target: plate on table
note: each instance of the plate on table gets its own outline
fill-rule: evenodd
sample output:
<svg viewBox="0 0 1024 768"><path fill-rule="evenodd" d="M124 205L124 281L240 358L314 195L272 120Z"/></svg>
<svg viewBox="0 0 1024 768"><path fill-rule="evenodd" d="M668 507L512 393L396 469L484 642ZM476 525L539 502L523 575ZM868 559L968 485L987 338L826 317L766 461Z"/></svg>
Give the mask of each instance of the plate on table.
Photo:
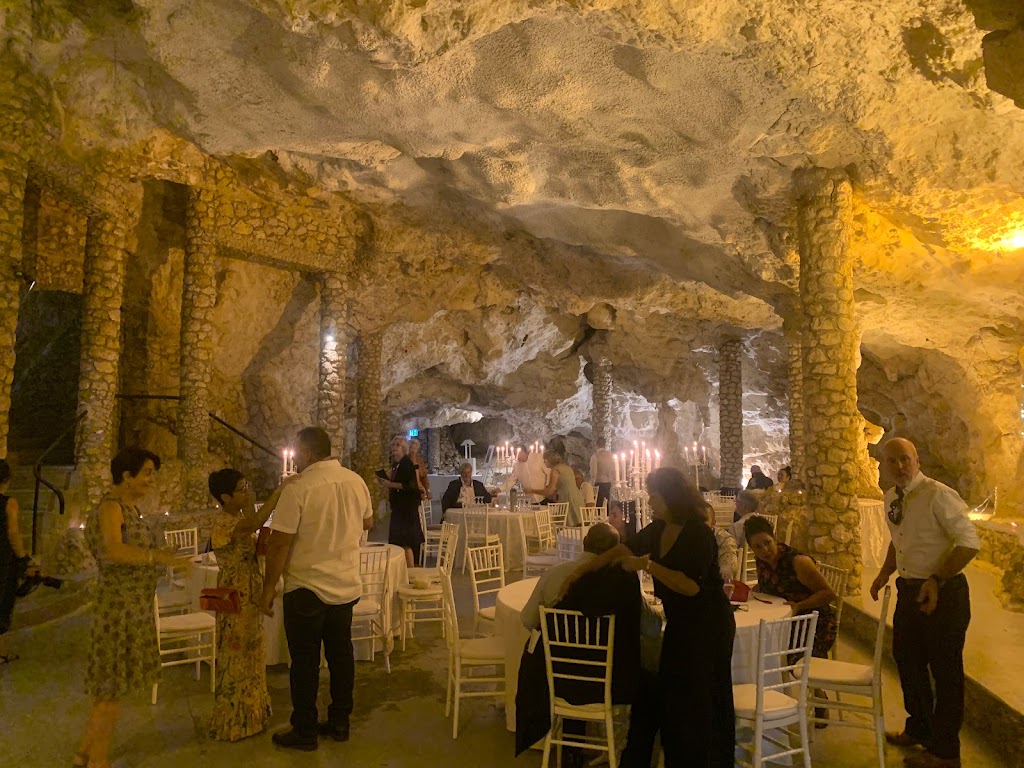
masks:
<svg viewBox="0 0 1024 768"><path fill-rule="evenodd" d="M387 547L388 545L387 543L379 542L367 542L361 546L362 549L383 548Z"/></svg>

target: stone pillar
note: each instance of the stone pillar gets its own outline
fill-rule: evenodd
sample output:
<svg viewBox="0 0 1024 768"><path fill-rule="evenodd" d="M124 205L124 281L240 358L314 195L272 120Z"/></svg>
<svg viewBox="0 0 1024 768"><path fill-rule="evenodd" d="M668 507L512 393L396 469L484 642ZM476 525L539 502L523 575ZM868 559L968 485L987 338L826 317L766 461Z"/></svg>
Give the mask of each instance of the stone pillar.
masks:
<svg viewBox="0 0 1024 768"><path fill-rule="evenodd" d="M441 434L440 430L436 428L426 430L427 434L428 455L427 460L430 471L438 474L441 463Z"/></svg>
<svg viewBox="0 0 1024 768"><path fill-rule="evenodd" d="M611 401L612 378L610 361L605 357L594 358L593 365L592 409L592 428L594 449L608 449L611 436Z"/></svg>
<svg viewBox="0 0 1024 768"><path fill-rule="evenodd" d="M7 446L15 356L16 329L20 304L22 253L23 212L28 170L27 158L8 150L8 137L0 134L0 458L7 456ZM9 123L5 119L3 131Z"/></svg>
<svg viewBox="0 0 1024 768"><path fill-rule="evenodd" d="M721 481L723 487L741 487L743 479L743 412L742 407L741 342L735 338L723 342L719 350L719 393L720 427Z"/></svg>
<svg viewBox="0 0 1024 768"><path fill-rule="evenodd" d="M843 171L812 168L795 173L800 259L800 294L805 318L802 365L804 406L806 410L806 469L809 512L808 540L811 553L850 571L849 593L859 595L861 584L860 516L857 496L861 418L857 408L857 331L854 312L853 265L849 250L849 237L852 221L852 189L847 175Z"/></svg>
<svg viewBox="0 0 1024 768"><path fill-rule="evenodd" d="M782 325L787 345L788 358L789 410L789 440L790 458L793 480L806 484L805 465L805 419L803 403L803 391L801 323L798 317L787 317Z"/></svg>
<svg viewBox="0 0 1024 768"><path fill-rule="evenodd" d="M178 457L182 463L182 487L184 511L192 512L209 506L207 483L210 389L213 349L213 332L212 317L216 301L216 248L213 228L215 206L210 192L193 187L189 192L186 206L184 267L180 356L180 400L178 410Z"/></svg>
<svg viewBox="0 0 1024 768"><path fill-rule="evenodd" d="M363 477L370 489L375 505L381 498L380 488L373 473L382 466L384 449L381 442L383 431L381 382L383 331L364 331L358 339L358 355L356 405L357 418L356 425L356 452L354 462L354 470Z"/></svg>
<svg viewBox="0 0 1024 768"><path fill-rule="evenodd" d="M136 230L141 212L143 193L141 183L123 183L113 178L111 170L98 176L107 183L105 189L98 179L92 190L104 198L98 210L87 217L84 267L78 410L84 417L79 426L76 444L76 464L81 475L87 508L91 511L98 503L110 481L109 462L118 449L117 394L120 383L122 301L127 258L136 246Z"/></svg>
<svg viewBox="0 0 1024 768"><path fill-rule="evenodd" d="M344 459L345 451L345 391L347 363L347 338L346 334L348 307L344 275L329 272L321 277L320 306L320 370L317 407L319 424L329 435L335 455Z"/></svg>

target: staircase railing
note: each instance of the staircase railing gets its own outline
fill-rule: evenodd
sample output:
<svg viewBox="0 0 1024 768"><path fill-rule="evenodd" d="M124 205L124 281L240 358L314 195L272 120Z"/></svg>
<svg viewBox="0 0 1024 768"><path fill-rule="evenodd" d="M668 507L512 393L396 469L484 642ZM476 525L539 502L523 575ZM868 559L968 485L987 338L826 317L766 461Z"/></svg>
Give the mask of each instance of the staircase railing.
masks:
<svg viewBox="0 0 1024 768"><path fill-rule="evenodd" d="M31 552L35 556L37 549L38 525L40 486L44 486L56 495L59 507L59 514L63 515L65 511L65 500L63 492L55 485L43 477L41 472L44 460L67 436L75 431L87 412L83 410L78 414L74 420L43 452L38 458L33 467L33 475L35 480L33 500L32 521Z"/></svg>
<svg viewBox="0 0 1024 768"><path fill-rule="evenodd" d="M218 416L213 412L208 412L209 418L227 429L261 451L275 458L279 457L281 453L265 445ZM181 401L181 395L122 394L118 394L117 398L125 400L144 400Z"/></svg>

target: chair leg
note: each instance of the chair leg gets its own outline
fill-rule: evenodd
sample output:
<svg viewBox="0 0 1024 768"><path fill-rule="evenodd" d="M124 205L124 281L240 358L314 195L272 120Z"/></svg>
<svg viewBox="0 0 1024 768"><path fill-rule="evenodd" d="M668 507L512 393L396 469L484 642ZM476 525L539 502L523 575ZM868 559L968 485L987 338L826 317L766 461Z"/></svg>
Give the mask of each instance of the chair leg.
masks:
<svg viewBox="0 0 1024 768"><path fill-rule="evenodd" d="M551 748L551 731L550 729L546 737L545 735L541 768L548 768Z"/></svg>
<svg viewBox="0 0 1024 768"><path fill-rule="evenodd" d="M459 723L460 698L461 688L461 664L457 658L454 662L455 673L454 686L454 706L452 732L453 739L457 739Z"/></svg>
<svg viewBox="0 0 1024 768"><path fill-rule="evenodd" d="M151 704L154 705L157 703L158 691L158 683L154 683L152 687L151 698Z"/></svg>
<svg viewBox="0 0 1024 768"><path fill-rule="evenodd" d="M401 614L400 618L401 624L401 631L402 651L406 651L406 640L408 628L407 624L408 618L408 600L404 599L401 602Z"/></svg>
<svg viewBox="0 0 1024 768"><path fill-rule="evenodd" d="M451 712L452 698L453 668L453 660L450 652L449 651L448 661L448 665L446 677L447 679L446 698L445 717L449 716Z"/></svg>
<svg viewBox="0 0 1024 768"><path fill-rule="evenodd" d="M874 721L874 725L878 763L879 768L885 768L886 763L885 756L885 746L884 731L885 727L883 714L878 702L876 701L875 706Z"/></svg>
<svg viewBox="0 0 1024 768"><path fill-rule="evenodd" d="M811 764L810 745L808 737L808 722L805 708L802 712L799 722L801 745L803 758L804 768L811 768Z"/></svg>
<svg viewBox="0 0 1024 768"><path fill-rule="evenodd" d="M617 755L615 741L614 721L610 713L606 717L606 740L608 748L608 760L609 768L617 768Z"/></svg>

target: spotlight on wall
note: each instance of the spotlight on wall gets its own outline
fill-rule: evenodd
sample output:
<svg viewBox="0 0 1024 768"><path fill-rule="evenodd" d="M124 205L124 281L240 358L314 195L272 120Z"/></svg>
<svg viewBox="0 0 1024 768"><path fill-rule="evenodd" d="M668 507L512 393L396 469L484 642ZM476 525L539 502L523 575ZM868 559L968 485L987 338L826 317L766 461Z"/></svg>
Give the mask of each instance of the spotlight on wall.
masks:
<svg viewBox="0 0 1024 768"><path fill-rule="evenodd" d="M325 342L328 343L333 343L334 341L334 336L332 335L329 335L325 336Z"/></svg>

